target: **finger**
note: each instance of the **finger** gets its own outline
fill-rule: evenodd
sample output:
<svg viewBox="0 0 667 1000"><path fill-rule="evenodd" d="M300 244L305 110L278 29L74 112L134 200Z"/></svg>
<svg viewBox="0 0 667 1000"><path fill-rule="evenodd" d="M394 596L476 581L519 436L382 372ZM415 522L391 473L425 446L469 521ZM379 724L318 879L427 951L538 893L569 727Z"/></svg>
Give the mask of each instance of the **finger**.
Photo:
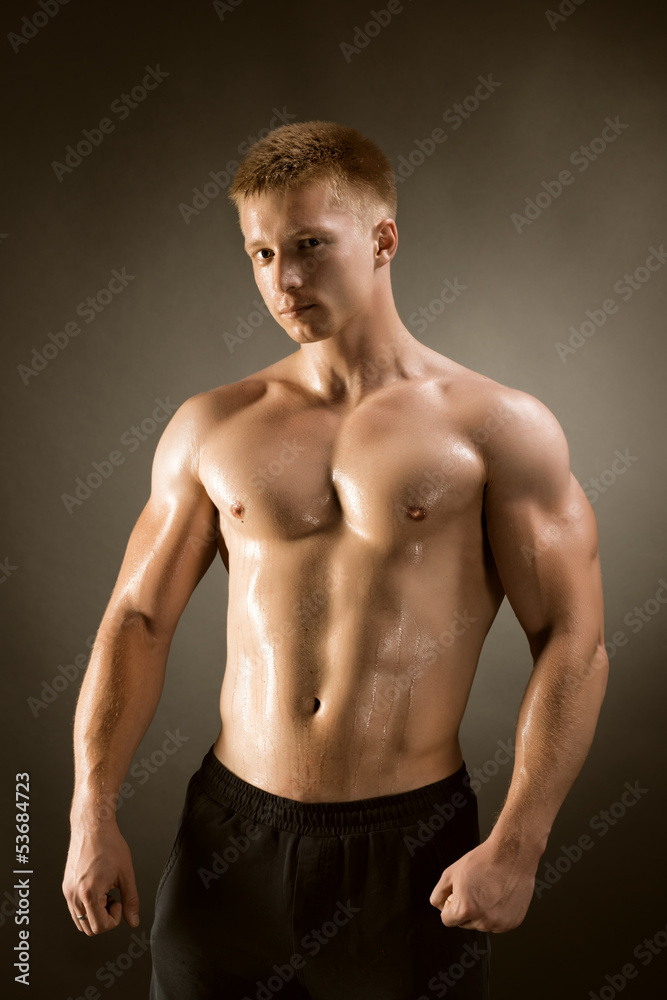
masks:
<svg viewBox="0 0 667 1000"><path fill-rule="evenodd" d="M68 908L72 919L78 931L82 933L86 933L82 924L84 922L78 919L78 915L86 916L82 909L77 911L75 906L68 901Z"/></svg>
<svg viewBox="0 0 667 1000"><path fill-rule="evenodd" d="M462 913L459 898L452 892L445 901L441 909L441 920L444 925L450 927L458 927L463 925L467 920L467 916Z"/></svg>
<svg viewBox="0 0 667 1000"><path fill-rule="evenodd" d="M106 910L111 922L108 926L108 928L116 927L120 924L122 917L122 905L121 900L111 893L107 893L105 905Z"/></svg>
<svg viewBox="0 0 667 1000"><path fill-rule="evenodd" d="M75 925L80 932L83 932L83 928L80 927L80 921L76 919L77 913L73 900L70 899L70 894L64 880L61 886L61 890L65 898L70 915ZM83 913L83 911L78 911L78 913Z"/></svg>
<svg viewBox="0 0 667 1000"><path fill-rule="evenodd" d="M86 907L84 903L75 901L73 909L73 917L77 926L81 932L88 936L93 936L93 933L89 923ZM78 919L81 915L82 919Z"/></svg>
<svg viewBox="0 0 667 1000"><path fill-rule="evenodd" d="M135 927L139 925L139 898L134 873L131 867L129 872L120 879L120 884L122 903L122 913L126 921L130 926Z"/></svg>
<svg viewBox="0 0 667 1000"><path fill-rule="evenodd" d="M453 890L452 881L446 870L433 890L430 897L430 903L434 906L442 910L446 900L451 894Z"/></svg>
<svg viewBox="0 0 667 1000"><path fill-rule="evenodd" d="M121 905L118 901L107 910L109 895L106 892L84 899L84 907L80 912L86 914L87 918L83 926L88 928L87 933L94 935L100 934L117 926L120 920Z"/></svg>

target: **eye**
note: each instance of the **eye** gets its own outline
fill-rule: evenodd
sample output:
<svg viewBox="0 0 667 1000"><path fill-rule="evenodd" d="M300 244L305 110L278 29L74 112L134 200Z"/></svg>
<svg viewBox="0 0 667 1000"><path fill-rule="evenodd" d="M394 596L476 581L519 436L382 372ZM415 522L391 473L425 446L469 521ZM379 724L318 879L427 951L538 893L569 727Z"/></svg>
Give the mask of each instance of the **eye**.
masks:
<svg viewBox="0 0 667 1000"><path fill-rule="evenodd" d="M311 246L309 247L320 245L321 241L317 238L312 237L314 238L307 238L305 242Z"/></svg>
<svg viewBox="0 0 667 1000"><path fill-rule="evenodd" d="M257 251L256 257L259 253L259 255L264 254L273 254L271 253L273 252L266 248L264 248ZM259 260L266 260L271 259L268 257L260 256Z"/></svg>

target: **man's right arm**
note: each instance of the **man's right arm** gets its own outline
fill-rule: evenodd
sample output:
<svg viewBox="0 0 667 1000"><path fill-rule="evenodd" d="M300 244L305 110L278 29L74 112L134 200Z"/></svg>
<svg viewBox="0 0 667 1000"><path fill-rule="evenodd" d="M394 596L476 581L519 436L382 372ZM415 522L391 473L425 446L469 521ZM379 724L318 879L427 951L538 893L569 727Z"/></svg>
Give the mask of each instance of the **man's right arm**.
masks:
<svg viewBox="0 0 667 1000"><path fill-rule="evenodd" d="M213 561L220 539L222 552L227 555L217 529L216 508L199 480L198 467L201 440L206 427L204 394L188 399L172 417L158 444L153 463L150 498L132 531L117 581L102 619L81 689L74 724L75 784L70 816L72 832L63 888L75 926L91 936L117 926L122 916L133 926L137 924L139 903L129 848L118 830L115 807L119 791L133 757L155 713L163 687L168 652L178 620L193 591ZM114 886L120 890L122 902L107 904L107 894ZM87 920L76 919L85 913Z"/></svg>

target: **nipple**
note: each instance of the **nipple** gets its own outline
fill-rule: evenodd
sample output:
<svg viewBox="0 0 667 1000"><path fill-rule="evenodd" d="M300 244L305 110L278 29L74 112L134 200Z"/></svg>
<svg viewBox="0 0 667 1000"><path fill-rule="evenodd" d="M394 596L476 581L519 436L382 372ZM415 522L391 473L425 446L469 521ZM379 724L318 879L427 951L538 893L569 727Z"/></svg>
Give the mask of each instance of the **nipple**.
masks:
<svg viewBox="0 0 667 1000"><path fill-rule="evenodd" d="M231 510L234 516L242 519L244 515L245 511L244 505L238 501L231 505Z"/></svg>
<svg viewBox="0 0 667 1000"><path fill-rule="evenodd" d="M407 508L407 516L416 521L422 521L426 516L426 512L423 507L419 506L412 506Z"/></svg>

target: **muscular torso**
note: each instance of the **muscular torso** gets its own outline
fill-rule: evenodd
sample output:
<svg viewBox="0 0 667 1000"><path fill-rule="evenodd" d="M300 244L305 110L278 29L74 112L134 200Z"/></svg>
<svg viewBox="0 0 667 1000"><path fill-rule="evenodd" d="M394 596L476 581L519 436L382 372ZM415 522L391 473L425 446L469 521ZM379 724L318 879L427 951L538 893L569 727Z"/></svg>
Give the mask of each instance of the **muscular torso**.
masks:
<svg viewBox="0 0 667 1000"><path fill-rule="evenodd" d="M438 780L461 766L458 732L484 640L504 595L485 533L483 503L486 474L483 450L491 395L501 387L431 352L434 358L425 377L397 380L368 394L355 406L327 402L288 377L290 360L213 393L214 416L201 449L200 478L219 513L219 525L228 552L229 590L227 663L221 693L222 728L214 750L224 765L247 781L276 794L307 801L344 800L396 793Z"/></svg>

